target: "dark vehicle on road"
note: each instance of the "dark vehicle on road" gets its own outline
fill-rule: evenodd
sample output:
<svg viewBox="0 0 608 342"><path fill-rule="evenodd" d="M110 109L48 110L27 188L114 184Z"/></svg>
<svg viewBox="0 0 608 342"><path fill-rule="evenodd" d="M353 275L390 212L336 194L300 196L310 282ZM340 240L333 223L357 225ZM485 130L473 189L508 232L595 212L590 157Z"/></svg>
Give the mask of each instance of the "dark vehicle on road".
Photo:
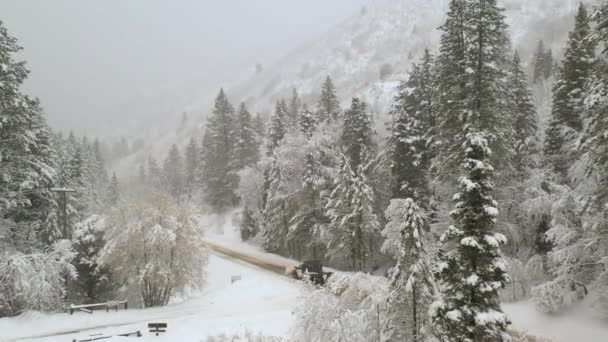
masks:
<svg viewBox="0 0 608 342"><path fill-rule="evenodd" d="M308 260L290 270L289 273L293 278L300 280L308 280L315 285L325 286L327 280L332 274L332 272L324 272L322 262L319 260Z"/></svg>

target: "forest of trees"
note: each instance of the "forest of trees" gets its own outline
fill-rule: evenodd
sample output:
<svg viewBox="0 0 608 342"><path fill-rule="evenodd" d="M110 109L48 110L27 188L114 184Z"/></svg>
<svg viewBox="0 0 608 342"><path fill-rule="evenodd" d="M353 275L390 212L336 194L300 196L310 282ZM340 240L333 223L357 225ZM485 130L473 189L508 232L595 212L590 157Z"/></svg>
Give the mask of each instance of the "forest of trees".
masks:
<svg viewBox="0 0 608 342"><path fill-rule="evenodd" d="M28 310L54 311L63 309L69 303L91 303L128 297L132 302L147 306L166 305L170 297L187 288L200 288L204 282L204 267L207 261L207 255L196 220L198 213L188 206L179 206L168 196L184 189L171 177L181 165L169 159L162 171L164 187L161 192L152 187L124 187L115 173L109 174L108 163L143 148L143 141L135 140L130 145L126 138L119 139L112 144L70 134L65 136L50 129L38 100L23 93L22 86L29 73L24 63L14 60L21 48L0 21L0 292L0 317L16 315ZM144 251L137 251L143 240ZM125 269L127 263L134 268Z"/></svg>
<svg viewBox="0 0 608 342"><path fill-rule="evenodd" d="M314 291L298 311L297 322L329 327L316 330L318 340L333 340L348 323L351 340L366 341L366 333L378 334L384 341L508 341L510 319L501 311L500 302L531 298L541 311L558 312L590 292L601 294L608 292L608 24L608 2L592 9L580 4L562 57L557 56L540 41L529 63L512 49L504 11L495 0L451 0L437 52L427 49L398 88L388 122L375 122L364 99L351 94L340 96L329 75L320 86L317 103L302 102L296 89L285 99L278 100L271 116L251 114L244 102L235 108L223 88L217 95L202 136L191 138L185 146L172 145L162 162L151 155L138 166L138 175L128 187L108 172L101 142L50 132L37 101L20 92L27 70L13 58L19 47L0 25L1 160L0 197L2 214L0 229L0 316L17 314L27 309L56 310L68 297L90 302L115 295L120 283L141 283L132 289L145 306L166 305L171 295L188 286L200 287L205 273L182 272L172 261L191 270L207 263L196 222L197 212L227 213L239 208L241 237L271 252L299 260L320 259L336 270L362 272L335 281L351 284L341 299ZM551 119L544 124L534 103L533 89L547 85L552 88ZM370 274L385 276L371 301L353 304L352 297ZM340 309L357 307L363 313L339 325L321 311L330 306ZM62 199L52 188L68 188L66 216L61 209ZM382 323L375 324L373 312L382 304ZM376 126L387 124L388 136L377 135ZM128 268L116 266L131 256ZM296 329L293 334L311 333Z"/></svg>

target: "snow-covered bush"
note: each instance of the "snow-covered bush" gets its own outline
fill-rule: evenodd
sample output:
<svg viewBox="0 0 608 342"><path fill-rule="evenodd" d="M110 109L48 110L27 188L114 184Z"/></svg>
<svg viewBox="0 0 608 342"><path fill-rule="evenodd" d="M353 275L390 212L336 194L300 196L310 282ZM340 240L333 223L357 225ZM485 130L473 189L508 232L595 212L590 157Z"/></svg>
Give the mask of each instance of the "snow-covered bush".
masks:
<svg viewBox="0 0 608 342"><path fill-rule="evenodd" d="M500 291L500 297L502 301L513 302L525 299L528 293L530 286L530 279L524 264L520 260L514 259L509 259L507 265L507 272L509 275L509 281L505 284L505 288Z"/></svg>
<svg viewBox="0 0 608 342"><path fill-rule="evenodd" d="M532 291L532 297L534 302L536 306L540 311L548 313L552 313L557 311L563 307L564 285L558 281L552 280L554 281L549 281L533 288Z"/></svg>
<svg viewBox="0 0 608 342"><path fill-rule="evenodd" d="M72 250L70 242L66 240L59 240L46 252L41 251L28 254L6 250L0 253L0 317L15 315L30 309L43 311L63 309L65 292L65 279L75 279L76 271L71 262L75 255Z"/></svg>
<svg viewBox="0 0 608 342"><path fill-rule="evenodd" d="M192 207L185 205L176 206L166 195L155 194L146 199L134 202L129 206L117 208L110 217L108 224L107 244L101 252L100 263L109 268L116 279L137 288L145 307L166 305L174 294L190 289L200 289L205 283L205 268L208 256L206 248L203 243L203 236L198 226L197 217Z"/></svg>
<svg viewBox="0 0 608 342"><path fill-rule="evenodd" d="M305 285L303 293L295 310L296 320L295 325L292 330L291 340L295 342L323 342L328 341L359 342L376 341L381 337L384 306L386 302L388 287L386 279L358 273L353 275L336 274L329 278L327 287L321 288Z"/></svg>

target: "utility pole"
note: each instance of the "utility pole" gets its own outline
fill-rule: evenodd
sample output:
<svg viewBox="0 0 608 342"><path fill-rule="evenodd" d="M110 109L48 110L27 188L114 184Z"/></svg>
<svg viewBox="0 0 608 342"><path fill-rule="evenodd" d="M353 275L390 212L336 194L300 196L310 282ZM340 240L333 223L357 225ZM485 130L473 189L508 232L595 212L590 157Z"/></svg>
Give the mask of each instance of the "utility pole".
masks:
<svg viewBox="0 0 608 342"><path fill-rule="evenodd" d="M64 239L66 239L70 238L68 235L68 230L67 207L67 193L72 192L76 192L76 190L69 188L51 188L51 191L61 194L62 200L62 234Z"/></svg>

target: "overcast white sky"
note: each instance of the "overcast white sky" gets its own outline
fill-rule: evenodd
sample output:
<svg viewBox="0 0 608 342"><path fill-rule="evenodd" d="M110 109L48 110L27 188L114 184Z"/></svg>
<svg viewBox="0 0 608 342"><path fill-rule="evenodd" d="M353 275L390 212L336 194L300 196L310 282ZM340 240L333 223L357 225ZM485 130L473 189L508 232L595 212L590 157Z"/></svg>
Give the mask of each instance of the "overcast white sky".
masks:
<svg viewBox="0 0 608 342"><path fill-rule="evenodd" d="M0 17L11 34L17 37L24 49L21 57L27 61L32 73L26 86L30 94L40 97L52 126L63 129L74 129L79 133L96 134L110 122L116 125L121 122L117 118L145 116L150 106L138 102L146 102L149 97L163 97L163 102L170 102L173 92L186 84L194 84L201 89L216 89L234 77L236 72L259 61L265 64L304 42L314 38L351 15L371 0L99 0L0 0Z"/></svg>

